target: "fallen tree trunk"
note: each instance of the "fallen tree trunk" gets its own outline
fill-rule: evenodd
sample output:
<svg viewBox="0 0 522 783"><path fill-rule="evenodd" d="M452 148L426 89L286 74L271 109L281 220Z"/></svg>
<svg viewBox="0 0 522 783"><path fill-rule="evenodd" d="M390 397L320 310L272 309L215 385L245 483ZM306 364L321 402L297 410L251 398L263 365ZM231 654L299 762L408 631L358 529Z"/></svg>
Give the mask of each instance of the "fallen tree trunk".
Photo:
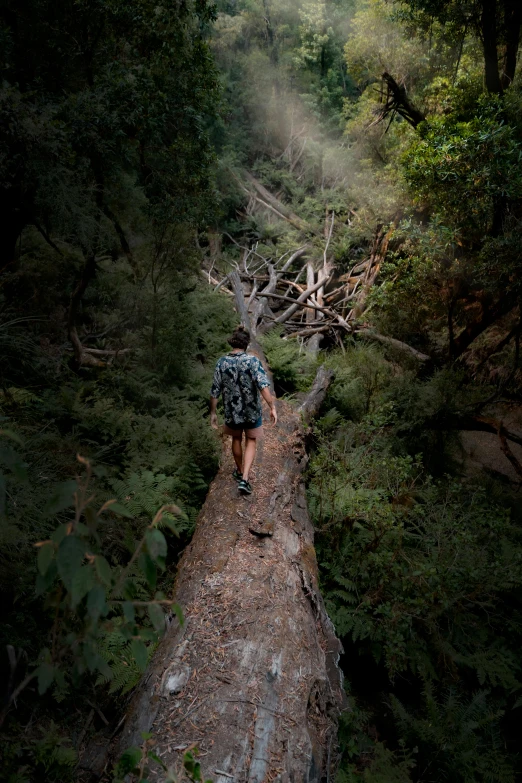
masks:
<svg viewBox="0 0 522 783"><path fill-rule="evenodd" d="M141 732L153 732L156 752L168 766L178 766L182 751L197 744L203 774L217 783L328 780L334 775L337 758L337 720L344 703L342 676L337 664L341 649L318 588L318 572L302 474L306 461L303 427L321 403L330 379L329 373L321 370L308 397L297 411L284 401L278 401L279 426L267 428L252 476L253 496L241 497L231 476L233 464L226 445L219 473L210 488L192 541L181 559L176 585L176 598L184 612L185 624L168 629L133 699L118 744L119 751L142 743Z"/></svg>

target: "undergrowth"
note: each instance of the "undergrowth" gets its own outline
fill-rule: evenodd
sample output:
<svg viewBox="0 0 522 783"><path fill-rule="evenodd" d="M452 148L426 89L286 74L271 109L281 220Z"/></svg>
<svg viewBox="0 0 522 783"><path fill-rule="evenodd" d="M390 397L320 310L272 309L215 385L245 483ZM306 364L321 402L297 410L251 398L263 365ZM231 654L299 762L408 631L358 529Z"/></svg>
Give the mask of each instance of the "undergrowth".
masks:
<svg viewBox="0 0 522 783"><path fill-rule="evenodd" d="M462 783L514 781L520 764L515 736L522 702L522 668L519 653L522 637L521 575L522 537L519 523L504 492L479 485L454 460L454 435L440 430L433 432L431 423L450 413L470 413L479 398L487 398L488 389L467 383L461 372L446 369L422 380L387 357L382 349L358 343L328 357L327 362L337 373L320 418L313 426L314 448L308 471L308 503L315 526L321 585L327 608L345 648L344 667L351 708L342 718L340 735L343 758L338 781L348 783L361 779L370 783L447 780ZM295 373L300 356L293 354Z"/></svg>

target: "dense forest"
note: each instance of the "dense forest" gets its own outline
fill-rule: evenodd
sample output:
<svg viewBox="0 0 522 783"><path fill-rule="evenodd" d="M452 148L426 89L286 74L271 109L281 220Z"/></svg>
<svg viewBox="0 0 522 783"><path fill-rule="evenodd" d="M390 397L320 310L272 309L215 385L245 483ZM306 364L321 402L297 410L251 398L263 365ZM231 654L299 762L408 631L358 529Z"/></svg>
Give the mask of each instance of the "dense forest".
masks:
<svg viewBox="0 0 522 783"><path fill-rule="evenodd" d="M522 83L518 63L522 10L518 0L187 0L161 5L145 0L4 0L0 12L0 407L1 777L10 783L147 779L139 749L100 768L95 743L116 735L130 697L155 650L167 622L183 621L173 597L174 574L220 462L221 442L208 423L208 399L214 366L240 316L234 310L234 283L262 298L253 327L270 363L278 396L298 400L322 365L336 374L319 415L308 429L307 501L314 523L322 594L345 651L341 661L348 700L339 728L339 783L508 783L521 779L520 726L522 715L522 372L520 363L522 272ZM201 779L196 749L189 747L183 772L165 771L164 780Z"/></svg>

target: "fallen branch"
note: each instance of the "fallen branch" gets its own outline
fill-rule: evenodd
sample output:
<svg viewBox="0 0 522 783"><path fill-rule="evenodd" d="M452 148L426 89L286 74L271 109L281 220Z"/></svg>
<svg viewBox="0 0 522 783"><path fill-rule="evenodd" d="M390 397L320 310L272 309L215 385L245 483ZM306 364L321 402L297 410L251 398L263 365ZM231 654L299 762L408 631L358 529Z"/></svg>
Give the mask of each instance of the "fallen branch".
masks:
<svg viewBox="0 0 522 783"><path fill-rule="evenodd" d="M381 76L387 88L387 94L385 104L377 118L369 127L383 121L388 115L392 114L392 120L395 113L399 114L411 125L415 128L426 119L424 114L417 109L409 99L407 95L406 89L403 85L399 85L389 73L385 72Z"/></svg>
<svg viewBox="0 0 522 783"><path fill-rule="evenodd" d="M452 429L464 431L476 431L485 432L497 435L501 432L506 439L521 446L522 446L522 436L506 428L503 423L493 418L480 416L475 416L468 414L448 414L426 423L426 426L435 429Z"/></svg>
<svg viewBox="0 0 522 783"><path fill-rule="evenodd" d="M313 289L309 289L302 294L296 301L288 297L275 294L266 294L263 292L258 292L257 296L265 296L279 300L293 302L293 305L286 310L283 314L273 319L272 323L266 326L263 331L266 331L277 324L285 323L297 309L312 309L327 314L349 333L353 332L352 328L342 316L329 308L312 303L309 298L312 293L323 285L328 281L320 280L313 287Z"/></svg>
<svg viewBox="0 0 522 783"><path fill-rule="evenodd" d="M330 330L335 324L331 323L327 323L329 324L317 327L306 328L292 333L285 336L283 339L289 339L296 338L301 336L306 337L318 333L326 332Z"/></svg>
<svg viewBox="0 0 522 783"><path fill-rule="evenodd" d="M502 425L499 430L498 434L500 441L502 451L513 467L518 476L522 481L522 466L519 461L513 453L507 441L507 438Z"/></svg>
<svg viewBox="0 0 522 783"><path fill-rule="evenodd" d="M362 336L368 339L380 342L391 346L403 352L406 352L410 354L415 358L422 362L431 361L431 357L419 351L408 344L394 338L383 335L366 328L362 328L360 329L355 329L354 333Z"/></svg>
<svg viewBox="0 0 522 783"><path fill-rule="evenodd" d="M298 407L298 412L302 415L305 422L309 422L316 414L319 410L323 402L330 385L336 374L330 369L326 369L325 365L321 365L318 370L311 388L302 404Z"/></svg>
<svg viewBox="0 0 522 783"><path fill-rule="evenodd" d="M244 174L247 179L264 201L272 205L276 211L291 222L306 230L310 230L310 227L307 222L302 219L278 199L271 194L253 175L245 171Z"/></svg>
<svg viewBox="0 0 522 783"><path fill-rule="evenodd" d="M230 170L233 177L245 193L266 208L272 211L279 217L288 222L300 231L303 231L315 233L309 225L270 193L255 177L248 172L244 172L244 175L257 193L253 193L234 172Z"/></svg>

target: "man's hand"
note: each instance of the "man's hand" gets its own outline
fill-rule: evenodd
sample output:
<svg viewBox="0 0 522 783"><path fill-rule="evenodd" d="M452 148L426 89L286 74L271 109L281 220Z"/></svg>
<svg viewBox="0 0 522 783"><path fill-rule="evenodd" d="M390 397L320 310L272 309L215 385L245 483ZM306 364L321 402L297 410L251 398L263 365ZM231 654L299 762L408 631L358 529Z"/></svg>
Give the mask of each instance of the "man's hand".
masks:
<svg viewBox="0 0 522 783"><path fill-rule="evenodd" d="M217 407L218 399L211 396L210 399L210 424L213 429L218 430L219 426L217 416Z"/></svg>
<svg viewBox="0 0 522 783"><path fill-rule="evenodd" d="M271 421L273 425L277 424L278 419L276 407L275 400L271 395L269 387L264 387L261 391L261 395L267 404L270 408Z"/></svg>

